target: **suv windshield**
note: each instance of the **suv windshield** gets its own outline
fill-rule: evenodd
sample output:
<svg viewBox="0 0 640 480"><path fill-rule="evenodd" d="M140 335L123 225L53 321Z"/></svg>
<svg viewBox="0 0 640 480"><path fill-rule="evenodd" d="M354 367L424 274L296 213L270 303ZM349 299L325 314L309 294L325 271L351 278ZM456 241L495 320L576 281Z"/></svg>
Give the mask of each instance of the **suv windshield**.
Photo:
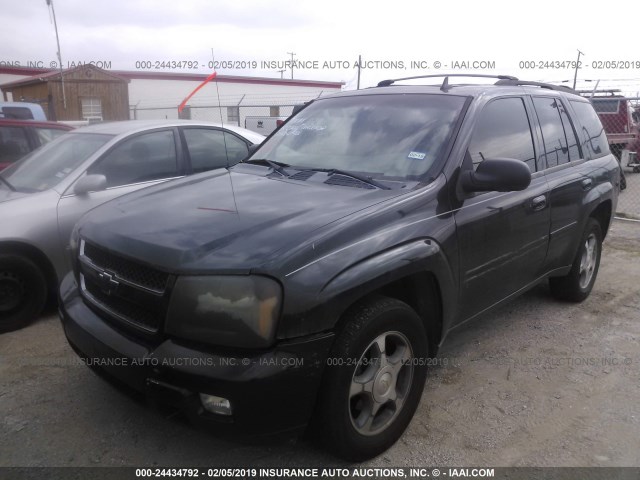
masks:
<svg viewBox="0 0 640 480"><path fill-rule="evenodd" d="M38 149L0 173L5 184L9 185L15 190L25 192L34 192L43 191L56 185L65 178L76 168L113 137L112 135L95 134L69 133L60 137Z"/></svg>
<svg viewBox="0 0 640 480"><path fill-rule="evenodd" d="M281 128L253 155L253 159L264 159L302 169L336 169L365 174L373 178L406 179L416 179L427 172L441 154L452 132L453 126L465 103L465 97L433 94L391 94L387 95L363 95L319 100L308 106Z"/></svg>

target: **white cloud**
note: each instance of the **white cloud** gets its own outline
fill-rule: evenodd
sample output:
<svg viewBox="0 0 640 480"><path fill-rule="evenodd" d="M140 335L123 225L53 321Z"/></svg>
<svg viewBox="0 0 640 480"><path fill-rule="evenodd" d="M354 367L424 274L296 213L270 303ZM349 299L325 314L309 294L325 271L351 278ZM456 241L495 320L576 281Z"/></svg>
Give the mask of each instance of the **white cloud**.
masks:
<svg viewBox="0 0 640 480"><path fill-rule="evenodd" d="M574 61L579 47L585 54L579 79L627 79L630 86L640 77L640 68L602 69L593 68L595 60L640 61L634 42L614 33L622 20L612 14L606 22L592 8L581 8L555 1L544 0L529 4L506 2L376 2L327 0L322 2L282 1L258 1L228 2L204 0L113 0L106 2L79 0L54 0L61 37L63 59L77 61L111 61L113 69L135 70L135 60L195 60L206 65L213 47L217 60L254 60L259 63L264 60L288 60L287 52L296 52L298 60L319 60L321 68L295 71L296 78L346 81L353 87L357 75L353 65L359 53L367 60L404 61L405 68L397 70L376 68L362 71L362 86L371 85L384 78L434 72L432 62L439 61L450 68L453 60L466 61L483 60L494 61L496 68L482 73L504 73L530 79L557 81L574 78L572 68L521 69L519 61ZM21 2L2 0L3 27L0 31L0 61L44 60L47 64L55 58L55 39L45 1ZM279 77L277 69L245 69L223 68L218 73ZM609 12L629 12L629 4L616 0L606 4ZM347 61L351 67L346 69L322 68L323 61ZM410 68L411 60L423 60L433 68L427 71Z"/></svg>

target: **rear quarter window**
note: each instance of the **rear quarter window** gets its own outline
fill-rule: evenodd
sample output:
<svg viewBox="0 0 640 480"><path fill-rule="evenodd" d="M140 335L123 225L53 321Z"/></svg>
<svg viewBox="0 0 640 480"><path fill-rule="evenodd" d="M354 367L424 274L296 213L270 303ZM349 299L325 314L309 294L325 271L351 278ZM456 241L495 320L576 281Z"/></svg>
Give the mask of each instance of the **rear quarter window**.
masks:
<svg viewBox="0 0 640 480"><path fill-rule="evenodd" d="M601 157L610 153L608 142L604 128L596 112L591 103L571 100L570 102L576 114L578 122L580 127L582 140L582 149L584 157L588 160Z"/></svg>

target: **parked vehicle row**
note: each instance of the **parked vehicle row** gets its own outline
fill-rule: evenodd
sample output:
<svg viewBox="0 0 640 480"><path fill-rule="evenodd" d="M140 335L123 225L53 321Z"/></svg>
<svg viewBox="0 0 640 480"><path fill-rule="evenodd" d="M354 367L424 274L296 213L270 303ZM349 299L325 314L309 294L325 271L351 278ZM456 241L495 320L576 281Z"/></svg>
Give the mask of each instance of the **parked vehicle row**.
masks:
<svg viewBox="0 0 640 480"><path fill-rule="evenodd" d="M0 297L0 332L20 328L35 318L41 311L48 297L55 296L59 282L71 267L68 250L69 237L75 223L88 211L103 203L125 194L165 181L233 165L247 156L251 146L262 142L263 136L238 127L223 127L218 124L180 121L129 121L99 124L74 130L50 142L0 173ZM35 123L31 128L43 135ZM49 132L64 132L57 127ZM162 214L154 220L161 221Z"/></svg>
<svg viewBox="0 0 640 480"><path fill-rule="evenodd" d="M381 82L378 87L318 98L284 123L247 160L203 174L150 187L96 207L74 226L70 245L73 269L60 284L60 315L69 344L83 357L97 358L103 373L156 400L178 406L193 420L224 430L256 434L313 429L329 448L346 459L361 460L380 454L402 436L422 397L428 361L452 330L546 280L556 298L578 302L589 296L597 277L602 245L618 200L621 168L610 150L602 124L590 102L569 89L503 76L493 85L454 84L455 76L440 76L437 86L402 85L401 79ZM89 191L163 178L198 169L191 154L191 128L176 126L146 134L156 139L144 155L134 139L110 138L107 126L84 130L93 140L78 173L54 186L37 174L21 175L19 165L4 178L24 190L56 191L47 205L56 203L59 230L69 230L86 203L109 189L83 197ZM163 159L161 175L109 158L126 141L133 158ZM189 161L165 158L173 137L177 159L188 153Z"/></svg>

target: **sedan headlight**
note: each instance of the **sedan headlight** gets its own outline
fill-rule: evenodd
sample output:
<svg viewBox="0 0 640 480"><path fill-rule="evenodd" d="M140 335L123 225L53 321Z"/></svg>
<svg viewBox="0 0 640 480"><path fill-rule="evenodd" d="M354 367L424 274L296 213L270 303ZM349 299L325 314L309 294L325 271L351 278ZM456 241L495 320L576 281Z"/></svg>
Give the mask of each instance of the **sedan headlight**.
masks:
<svg viewBox="0 0 640 480"><path fill-rule="evenodd" d="M167 319L167 333L183 338L217 345L252 348L268 347L274 340L277 320L281 306L282 291L279 283L266 277L256 276L186 276L178 278L172 292Z"/></svg>

